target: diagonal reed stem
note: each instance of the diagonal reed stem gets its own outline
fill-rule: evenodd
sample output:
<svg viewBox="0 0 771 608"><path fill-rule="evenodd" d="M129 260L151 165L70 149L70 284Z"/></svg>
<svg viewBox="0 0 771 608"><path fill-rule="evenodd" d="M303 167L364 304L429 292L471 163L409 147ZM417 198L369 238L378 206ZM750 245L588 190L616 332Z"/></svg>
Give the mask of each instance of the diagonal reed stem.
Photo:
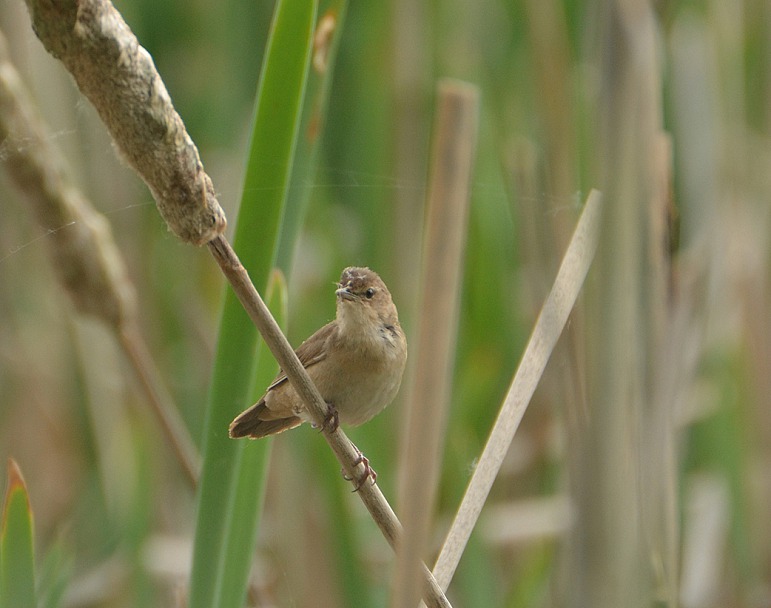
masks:
<svg viewBox="0 0 771 608"><path fill-rule="evenodd" d="M443 546L433 571L437 581L445 591L448 587L473 529L528 404L538 384L552 352L573 308L595 253L601 206L601 194L593 190L588 197L583 211L563 259L553 286L542 308L516 373Z"/></svg>
<svg viewBox="0 0 771 608"><path fill-rule="evenodd" d="M354 486L364 473L364 465L360 462L358 450L339 427L333 431L324 425L327 409L325 402L248 276L247 272L227 240L220 236L207 243L210 251L249 316L255 324L269 348L297 392L303 400L315 424L323 430L323 434ZM377 485L364 483L357 492L360 498L390 545L396 548L402 535L402 527L392 509ZM450 607L449 603L432 575L425 565L421 563L421 570L424 583L423 598L429 607Z"/></svg>

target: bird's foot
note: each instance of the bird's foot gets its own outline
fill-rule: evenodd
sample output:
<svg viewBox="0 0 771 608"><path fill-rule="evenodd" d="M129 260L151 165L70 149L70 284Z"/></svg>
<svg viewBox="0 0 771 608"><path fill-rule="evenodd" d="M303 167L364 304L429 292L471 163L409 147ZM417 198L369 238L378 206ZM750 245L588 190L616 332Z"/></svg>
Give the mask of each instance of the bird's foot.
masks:
<svg viewBox="0 0 771 608"><path fill-rule="evenodd" d="M331 433L337 430L339 426L339 414L333 403L327 402L328 409L324 421L319 430L319 432L327 431Z"/></svg>
<svg viewBox="0 0 771 608"><path fill-rule="evenodd" d="M353 492L358 492L369 477L373 486L376 482L377 478L377 472L370 466L369 459L365 457L361 451L356 446L352 446L356 449L357 457L354 462L354 467L358 467L359 464L363 465L364 470L360 477L356 480L356 484ZM346 481L353 481L355 478L347 476L344 470L342 472L343 476Z"/></svg>

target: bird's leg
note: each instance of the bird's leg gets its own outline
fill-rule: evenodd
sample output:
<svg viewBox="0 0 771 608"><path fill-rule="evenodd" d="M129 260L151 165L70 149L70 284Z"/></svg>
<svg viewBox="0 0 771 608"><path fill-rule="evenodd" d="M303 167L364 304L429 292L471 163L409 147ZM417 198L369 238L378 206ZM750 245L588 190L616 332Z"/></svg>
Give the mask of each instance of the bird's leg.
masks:
<svg viewBox="0 0 771 608"><path fill-rule="evenodd" d="M339 415L337 410L333 403L327 402L328 409L323 423L319 432L328 431L331 433L337 430L339 426Z"/></svg>
<svg viewBox="0 0 771 608"><path fill-rule="evenodd" d="M357 481L353 492L357 492L361 488L368 478L372 478L372 484L375 485L377 478L377 472L370 466L369 461L357 447L352 444L357 453L357 457L354 462L354 467L356 467L360 464L363 464L364 468L364 472ZM347 476L344 470L342 472L344 479L352 482L353 478Z"/></svg>

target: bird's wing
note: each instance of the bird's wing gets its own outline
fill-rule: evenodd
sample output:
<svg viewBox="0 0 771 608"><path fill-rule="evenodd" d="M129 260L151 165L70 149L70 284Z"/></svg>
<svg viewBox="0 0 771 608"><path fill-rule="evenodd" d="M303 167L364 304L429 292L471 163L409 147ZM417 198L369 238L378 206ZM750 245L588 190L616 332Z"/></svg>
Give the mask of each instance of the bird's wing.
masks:
<svg viewBox="0 0 771 608"><path fill-rule="evenodd" d="M326 346L329 341L337 332L337 325L334 321L329 323L321 328L299 346L295 351L303 367L307 369L325 359L327 350ZM266 393L287 381L287 377L282 369L266 390Z"/></svg>

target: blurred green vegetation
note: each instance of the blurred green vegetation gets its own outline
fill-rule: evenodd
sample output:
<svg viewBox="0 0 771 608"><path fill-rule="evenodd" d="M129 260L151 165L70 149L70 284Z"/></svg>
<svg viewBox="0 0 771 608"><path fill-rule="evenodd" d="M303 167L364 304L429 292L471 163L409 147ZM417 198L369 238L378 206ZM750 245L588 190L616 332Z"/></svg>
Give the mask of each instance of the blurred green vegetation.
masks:
<svg viewBox="0 0 771 608"><path fill-rule="evenodd" d="M307 198L307 211L288 273L288 335L295 346L334 315L333 283L345 265L369 265L391 286L409 338L416 304L434 86L440 76L458 77L480 86L482 101L481 129L472 199L459 338L435 538L439 542L453 515L511 378L586 192L597 184L597 34L604 5L573 0L408 3L352 2L347 10L317 157L315 170L294 178L291 197ZM673 190L684 235L673 275L675 297L689 296L694 332L677 404L679 514L682 546L688 546L691 523L707 540L715 576L702 578L683 554L684 606L767 606L771 586L770 463L771 326L769 319L769 117L771 8L761 0L655 2L659 25L664 126L674 139ZM90 320L78 318L50 272L44 229L34 224L7 177L0 175L0 457L14 456L24 471L35 517L38 562L68 562L69 581L62 606L84 607L171 606L185 595L195 523L195 501L110 334ZM10 39L11 52L84 189L110 221L137 288L144 334L195 439L201 444L224 283L206 251L182 245L165 230L146 189L118 159L93 112L32 35L22 1L0 4L0 26ZM264 509L252 579L266 606L387 606L392 554L346 483L322 438L305 426L274 439ZM550 521L533 534L516 515L521 501L567 494L573 442L586 420L581 402L582 348L571 326L530 406L490 499L490 505L512 506L510 526L475 533L449 593L454 606L572 606L564 575L564 521ZM118 1L116 5L154 59L214 181L233 227L241 192L255 92L273 8L272 2ZM392 407L350 436L372 462L385 495L396 502L404 390ZM718 528L701 530L693 496L694 479L712 479ZM709 81L702 89L694 72L678 67L676 50L695 36L710 52L697 58ZM693 169L688 165L700 151L687 112L705 103L712 111L695 122L713 136L710 160ZM697 195L692 181L712 184L709 202ZM316 123L305 122L299 139L313 138ZM52 574L49 583L54 594L62 578ZM0 161L13 150L0 141Z"/></svg>

